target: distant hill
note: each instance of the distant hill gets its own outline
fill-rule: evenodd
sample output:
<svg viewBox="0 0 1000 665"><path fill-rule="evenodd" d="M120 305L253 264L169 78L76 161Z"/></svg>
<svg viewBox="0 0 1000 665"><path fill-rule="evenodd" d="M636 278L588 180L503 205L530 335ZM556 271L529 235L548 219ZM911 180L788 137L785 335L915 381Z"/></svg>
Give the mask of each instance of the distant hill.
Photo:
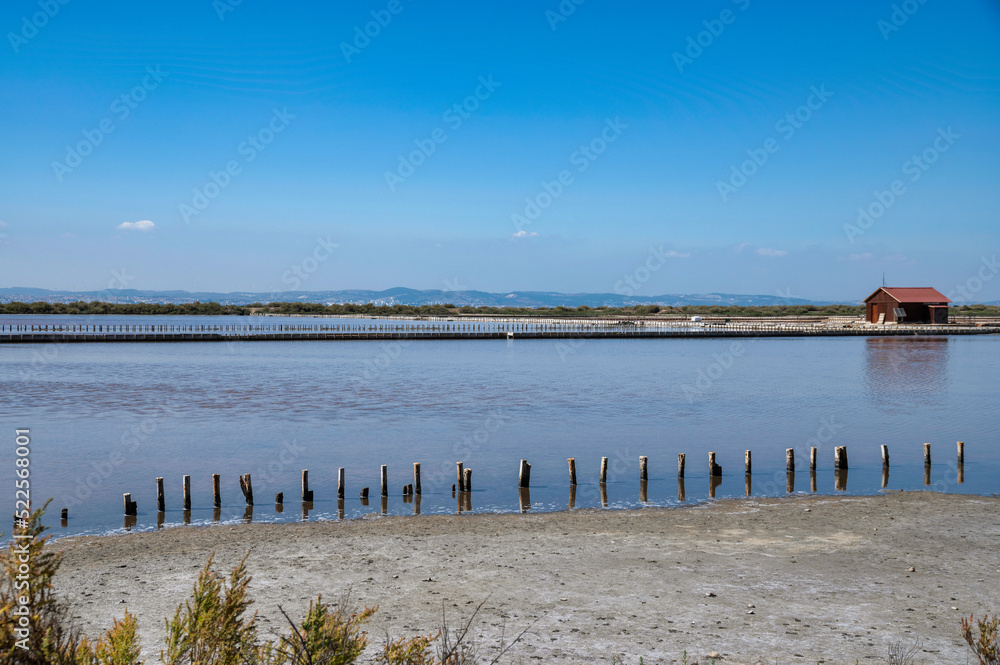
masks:
<svg viewBox="0 0 1000 665"><path fill-rule="evenodd" d="M818 301L769 295L710 294L680 294L645 296L627 296L605 293L572 293L521 291L502 293L471 291L418 290L399 287L385 290L297 291L269 293L236 292L228 293L173 291L145 291L129 289L79 292L20 287L0 288L0 303L19 301L60 303L100 301L114 303L170 303L215 302L225 305L245 305L258 302L314 302L328 304L343 303L387 305L428 305L449 303L458 306L518 307L525 308L566 306L574 308L582 305L620 307L639 305L683 306L689 305L752 306L837 304L827 301Z"/></svg>

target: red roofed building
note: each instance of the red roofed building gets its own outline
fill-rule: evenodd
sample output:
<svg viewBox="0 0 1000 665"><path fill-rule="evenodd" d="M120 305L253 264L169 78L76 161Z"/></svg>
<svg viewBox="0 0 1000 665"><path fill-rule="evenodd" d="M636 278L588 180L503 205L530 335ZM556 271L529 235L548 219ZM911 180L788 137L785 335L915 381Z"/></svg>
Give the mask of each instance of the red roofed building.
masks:
<svg viewBox="0 0 1000 665"><path fill-rule="evenodd" d="M949 299L934 288L924 287L881 287L866 299L866 320L871 323L924 323L947 324Z"/></svg>

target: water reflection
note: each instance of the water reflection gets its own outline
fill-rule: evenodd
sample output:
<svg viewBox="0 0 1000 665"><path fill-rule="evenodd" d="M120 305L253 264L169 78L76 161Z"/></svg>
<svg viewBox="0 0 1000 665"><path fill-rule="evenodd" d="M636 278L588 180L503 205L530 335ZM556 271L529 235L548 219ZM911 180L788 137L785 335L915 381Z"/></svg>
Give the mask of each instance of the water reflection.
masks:
<svg viewBox="0 0 1000 665"><path fill-rule="evenodd" d="M680 475L678 477L678 501L682 502L686 502L685 481L684 476Z"/></svg>
<svg viewBox="0 0 1000 665"><path fill-rule="evenodd" d="M948 337L922 337L889 336L865 338L864 384L870 398L881 406L911 410L915 405L938 404L938 395L948 387L947 368L950 350Z"/></svg>
<svg viewBox="0 0 1000 665"><path fill-rule="evenodd" d="M576 491L577 487L575 483L570 485L570 490L568 502L568 509L570 510L574 509L576 500Z"/></svg>
<svg viewBox="0 0 1000 665"><path fill-rule="evenodd" d="M722 481L722 475L711 475L709 478L709 498L716 498L716 489L721 485Z"/></svg>
<svg viewBox="0 0 1000 665"><path fill-rule="evenodd" d="M847 491L847 482L849 470L846 468L841 469L835 469L835 491Z"/></svg>
<svg viewBox="0 0 1000 665"><path fill-rule="evenodd" d="M530 493L529 488L525 487L518 487L520 511L522 513L527 513L531 506Z"/></svg>
<svg viewBox="0 0 1000 665"><path fill-rule="evenodd" d="M795 475L794 471L786 471L786 492L789 494L793 494L795 491Z"/></svg>

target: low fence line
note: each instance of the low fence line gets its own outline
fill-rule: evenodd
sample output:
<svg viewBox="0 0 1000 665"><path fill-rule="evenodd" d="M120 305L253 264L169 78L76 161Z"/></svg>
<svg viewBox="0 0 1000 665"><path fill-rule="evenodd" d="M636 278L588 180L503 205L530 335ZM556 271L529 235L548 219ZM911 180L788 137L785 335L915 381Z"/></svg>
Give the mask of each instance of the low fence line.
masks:
<svg viewBox="0 0 1000 665"><path fill-rule="evenodd" d="M216 342L261 341L458 340L544 339L635 339L690 338L787 337L895 336L931 336L1000 334L1000 329L960 327L873 327L860 328L778 327L711 327L662 330L635 328L621 328L598 330L534 330L513 328L509 330L428 330L392 331L381 330L329 331L213 331L79 332L66 331L0 332L0 343L97 343L120 342Z"/></svg>
<svg viewBox="0 0 1000 665"><path fill-rule="evenodd" d="M458 512L471 511L472 471L459 460L456 464L456 483L451 486L452 497L458 499ZM531 508L530 493L531 465L526 458L519 461L517 485L521 513ZM402 485L403 503L414 503L414 514L419 514L422 493L420 463L413 463L413 482ZM835 491L846 491L847 474L849 469L846 446L836 446L834 452ZM717 488L722 482L723 470L714 451L708 451L709 498L715 498ZM307 519L315 499L315 489L310 489L308 468L301 471L301 499L303 519ZM252 519L254 503L251 476L247 473L237 476L246 505L244 520ZM157 526L162 526L167 504L164 477L155 477L155 497L157 508ZM649 458L643 455L638 457L637 471L640 488L640 503L646 503L649 478ZM138 503L130 492L122 494L126 528L135 525L138 513ZM346 482L345 469L341 466L338 470L336 496L339 520L344 518ZM191 477L183 474L181 489L184 523L190 523L191 501ZM601 507L607 507L608 457L601 457L598 479ZM387 514L389 493L388 465L380 465L380 506L382 514ZM214 513L213 522L221 519L221 474L211 474ZM786 451L786 492L794 493L796 473L793 448ZM568 458L570 500L568 508L574 508L577 485L576 458ZM679 453L677 471L678 499L685 502L685 453ZM752 450L746 450L744 457L745 495L752 496ZM810 492L817 492L817 447L810 447ZM889 453L887 444L880 445L882 464L881 488L887 487L889 476ZM930 486L931 443L923 443L924 485ZM964 483L964 441L957 441L957 483ZM369 486L360 489L360 503L366 507L369 502ZM283 512L283 491L275 494L275 512ZM68 526L68 508L61 508L62 527Z"/></svg>

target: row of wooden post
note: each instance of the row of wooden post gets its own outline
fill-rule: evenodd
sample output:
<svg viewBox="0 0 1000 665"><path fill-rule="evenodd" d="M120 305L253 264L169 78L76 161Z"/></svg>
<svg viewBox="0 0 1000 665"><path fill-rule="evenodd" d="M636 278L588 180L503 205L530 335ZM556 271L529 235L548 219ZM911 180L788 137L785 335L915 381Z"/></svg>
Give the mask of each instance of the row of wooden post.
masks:
<svg viewBox="0 0 1000 665"><path fill-rule="evenodd" d="M834 469L845 470L849 469L846 446L837 446L834 450ZM530 487L530 474L531 466L526 459L521 459L520 466L518 488L526 488ZM719 478L722 474L722 466L716 462L716 452L708 452L709 462L709 476ZM648 481L648 458L640 455L639 460L640 481ZM571 486L577 484L576 458L567 458ZM795 457L793 448L787 448L786 453L786 472L795 472ZM599 483L604 485L607 481L608 457L601 457ZM685 477L686 459L685 453L678 453L678 477ZM752 474L752 451L745 450L745 474ZM817 447L811 447L809 468L813 471L817 469ZM958 441L957 446L958 465L964 464L964 442ZM930 443L923 443L925 466L931 465ZM889 466L888 446L883 444L881 447L883 466Z"/></svg>
<svg viewBox="0 0 1000 665"><path fill-rule="evenodd" d="M413 482L403 486L403 496L413 496L422 494L421 479L421 463L413 463ZM463 462L457 462L457 485L460 492L471 492L472 468L464 468ZM247 473L239 476L240 487L247 506L254 506L254 501L251 474ZM311 503L314 499L314 492L309 487L309 470L304 469L301 476L302 486L301 497L303 503ZM155 482L157 506L158 512L165 512L165 495L163 477L157 477ZM189 475L184 475L182 480L183 510L191 510L191 484ZM212 474L213 505L216 509L222 506L220 474ZM124 493L125 516L133 516L137 514L137 502L132 500L132 493ZM382 465L380 471L380 482L381 496L385 497L389 496L387 465ZM345 468L338 468L338 481L337 498L342 501L345 497ZM275 504L283 504L283 491L275 494ZM368 499L369 488L364 486L361 490L361 498ZM64 520L68 515L68 510L63 508Z"/></svg>
<svg viewBox="0 0 1000 665"><path fill-rule="evenodd" d="M451 488L460 492L471 492L472 469L464 467L464 462L456 462L456 484ZM403 486L403 497L421 494L421 463L413 463L413 483ZM251 476L248 472L239 477L240 486L247 506L254 506L254 500ZM836 470L848 470L847 446L837 446L834 450L834 466ZM519 471L518 488L529 489L531 465L526 459L521 459ZM314 493L309 487L308 469L303 469L301 478L302 482L301 495L303 503L313 503ZM184 475L182 480L183 510L191 510L191 484L189 475ZM213 507L222 507L220 474L212 474ZM163 477L156 477L156 496L158 512L165 512L165 497ZM708 452L710 478L722 477L722 467L716 462L716 452ZM132 516L137 515L137 502L133 501L131 493L123 494L125 515ZM380 465L380 481L381 497L389 495L387 465ZM340 501L345 498L345 468L339 467L337 497ZM577 486L576 458L567 458L571 486ZM648 481L648 457L639 456L640 481ZM786 451L786 472L795 473L794 449L789 447ZM607 483L608 457L601 457L599 483L603 485ZM685 477L686 454L678 453L678 478ZM931 466L931 443L923 443L925 467ZM750 450L745 450L745 474L752 474L752 454ZM814 472L817 467L817 447L811 447L809 469ZM889 468L889 447L883 444L881 448L883 467ZM964 442L958 441L957 446L958 465L964 465ZM283 492L275 494L275 504L283 504ZM370 488L361 488L361 497L367 500ZM69 512L63 508L63 520Z"/></svg>

